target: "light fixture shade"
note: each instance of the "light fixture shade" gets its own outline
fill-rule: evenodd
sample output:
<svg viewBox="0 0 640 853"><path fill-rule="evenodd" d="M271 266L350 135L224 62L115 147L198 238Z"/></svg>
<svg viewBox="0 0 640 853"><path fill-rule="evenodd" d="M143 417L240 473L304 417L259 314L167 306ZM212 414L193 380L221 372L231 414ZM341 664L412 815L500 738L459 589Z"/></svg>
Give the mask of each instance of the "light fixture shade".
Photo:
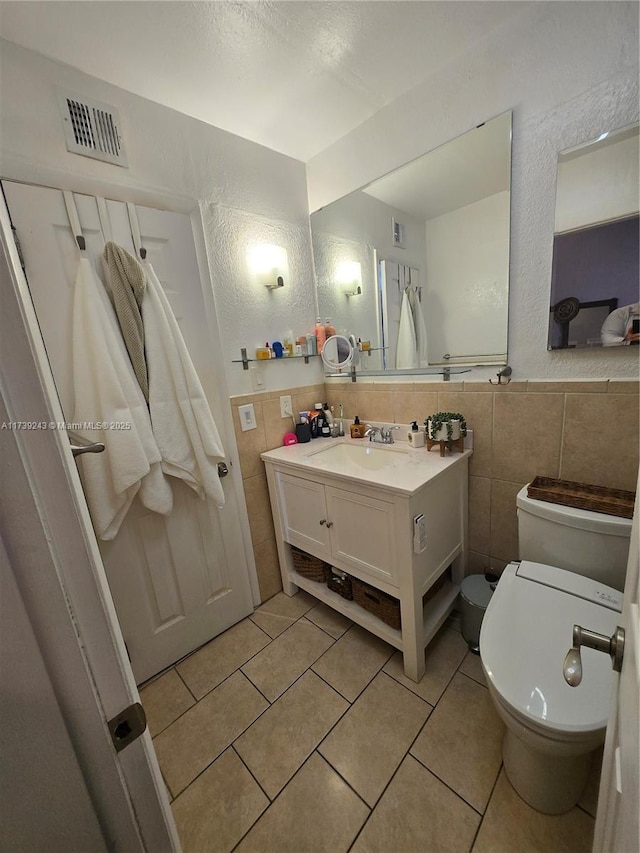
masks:
<svg viewBox="0 0 640 853"><path fill-rule="evenodd" d="M360 262L348 261L343 261L338 266L336 270L336 281L343 293L347 296L353 296L362 294L362 270Z"/></svg>
<svg viewBox="0 0 640 853"><path fill-rule="evenodd" d="M265 286L270 289L284 286L289 274L287 253L284 248L271 244L261 244L250 247L247 252L247 266L252 281L258 286Z"/></svg>

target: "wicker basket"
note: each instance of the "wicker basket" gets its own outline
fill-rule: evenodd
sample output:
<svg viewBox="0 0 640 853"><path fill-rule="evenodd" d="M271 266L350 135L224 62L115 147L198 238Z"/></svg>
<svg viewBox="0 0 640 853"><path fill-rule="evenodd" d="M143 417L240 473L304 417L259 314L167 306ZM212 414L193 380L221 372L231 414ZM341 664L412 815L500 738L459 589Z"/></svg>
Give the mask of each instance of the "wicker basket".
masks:
<svg viewBox="0 0 640 853"><path fill-rule="evenodd" d="M372 613L393 628L400 629L401 625L400 608L399 600L381 591L358 579L353 576L352 581L353 600L366 610Z"/></svg>
<svg viewBox="0 0 640 853"><path fill-rule="evenodd" d="M325 573L326 584L329 589L337 593L344 598L348 600L353 600L352 579L349 575L339 570L334 569L330 566L326 566Z"/></svg>
<svg viewBox="0 0 640 853"><path fill-rule="evenodd" d="M545 477L536 477L528 487L528 497L549 502L626 518L632 518L635 498L635 493L616 489Z"/></svg>
<svg viewBox="0 0 640 853"><path fill-rule="evenodd" d="M303 577L316 582L325 583L325 573L327 565L324 561L292 546L291 552L294 570Z"/></svg>

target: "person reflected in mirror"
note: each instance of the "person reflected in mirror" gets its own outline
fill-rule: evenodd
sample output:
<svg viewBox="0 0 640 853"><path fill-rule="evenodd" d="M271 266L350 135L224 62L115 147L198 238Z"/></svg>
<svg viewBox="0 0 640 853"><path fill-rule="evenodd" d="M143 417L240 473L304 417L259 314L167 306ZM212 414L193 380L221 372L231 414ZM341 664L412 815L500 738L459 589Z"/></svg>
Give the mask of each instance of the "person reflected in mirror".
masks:
<svg viewBox="0 0 640 853"><path fill-rule="evenodd" d="M640 301L614 310L607 316L601 328L601 342L603 346L617 346L633 344L638 345L640 341Z"/></svg>

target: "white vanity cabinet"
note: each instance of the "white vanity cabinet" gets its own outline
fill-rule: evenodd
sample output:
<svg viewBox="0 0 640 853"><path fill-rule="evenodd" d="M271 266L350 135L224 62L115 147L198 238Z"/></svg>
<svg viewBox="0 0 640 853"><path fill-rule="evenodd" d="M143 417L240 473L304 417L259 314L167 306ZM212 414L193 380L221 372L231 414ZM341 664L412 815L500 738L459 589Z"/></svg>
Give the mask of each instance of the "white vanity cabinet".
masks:
<svg viewBox="0 0 640 853"><path fill-rule="evenodd" d="M470 451L443 458L424 449L396 452L393 467L379 471L359 470L359 466L331 466L320 462L317 442L263 452L272 507L284 591L291 596L300 587L402 651L406 675L419 682L425 667L424 649L453 608L464 573L467 515L467 461ZM400 600L402 630L395 630L369 612L318 583L295 573L290 546L295 546ZM426 534L422 545L414 540L414 518L423 514ZM428 591L451 565L450 577L433 596ZM370 452L386 453L382 447Z"/></svg>
<svg viewBox="0 0 640 853"><path fill-rule="evenodd" d="M275 478L278 485L283 537L285 541L346 570L358 570L358 574L375 585L376 580L395 586L394 557L396 553L395 533L396 529L395 508L394 502L366 493L339 488L279 471Z"/></svg>

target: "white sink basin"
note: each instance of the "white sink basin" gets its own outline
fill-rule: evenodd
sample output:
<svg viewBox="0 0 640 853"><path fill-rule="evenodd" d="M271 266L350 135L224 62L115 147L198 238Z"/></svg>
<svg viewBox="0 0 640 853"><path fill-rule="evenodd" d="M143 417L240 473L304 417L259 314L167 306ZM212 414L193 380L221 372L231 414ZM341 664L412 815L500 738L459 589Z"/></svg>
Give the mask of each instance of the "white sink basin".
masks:
<svg viewBox="0 0 640 853"><path fill-rule="evenodd" d="M392 468L407 460L408 450L392 447L376 447L375 443L368 442L361 444L343 443L334 445L311 454L311 458L317 462L325 462L331 465L343 466L349 468L355 465L370 471L378 471L388 468Z"/></svg>

